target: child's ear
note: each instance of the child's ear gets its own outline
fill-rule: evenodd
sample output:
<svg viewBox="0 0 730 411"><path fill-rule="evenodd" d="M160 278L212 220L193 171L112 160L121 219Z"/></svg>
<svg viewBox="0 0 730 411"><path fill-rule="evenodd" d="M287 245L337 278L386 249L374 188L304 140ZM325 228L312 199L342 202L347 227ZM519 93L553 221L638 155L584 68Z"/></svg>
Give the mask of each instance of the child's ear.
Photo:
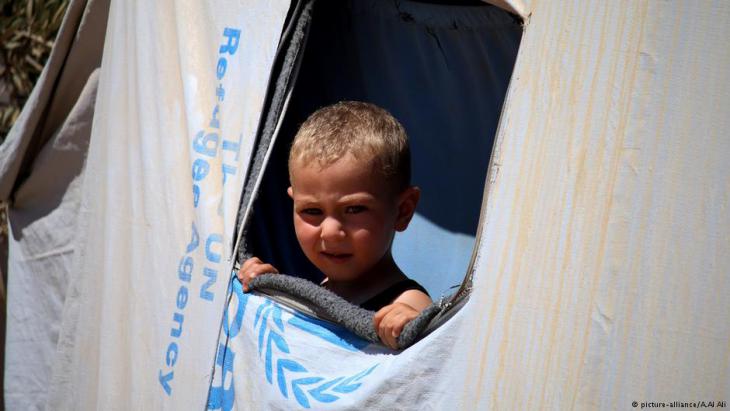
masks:
<svg viewBox="0 0 730 411"><path fill-rule="evenodd" d="M293 190L291 186L290 185L287 189L287 193L289 196L289 197L293 199Z"/></svg>
<svg viewBox="0 0 730 411"><path fill-rule="evenodd" d="M415 212L420 197L421 189L415 186L410 186L399 195L398 204L398 214L395 225L395 230L400 232L405 230L408 226Z"/></svg>

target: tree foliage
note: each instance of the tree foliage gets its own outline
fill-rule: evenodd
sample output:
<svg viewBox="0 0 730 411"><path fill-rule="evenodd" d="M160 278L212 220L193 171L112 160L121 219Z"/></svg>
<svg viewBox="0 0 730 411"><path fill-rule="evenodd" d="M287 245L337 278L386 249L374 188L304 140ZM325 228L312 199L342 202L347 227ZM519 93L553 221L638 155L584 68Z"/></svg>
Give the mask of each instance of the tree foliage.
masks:
<svg viewBox="0 0 730 411"><path fill-rule="evenodd" d="M49 55L69 0L0 0L0 144L4 140L19 114L42 70Z"/></svg>

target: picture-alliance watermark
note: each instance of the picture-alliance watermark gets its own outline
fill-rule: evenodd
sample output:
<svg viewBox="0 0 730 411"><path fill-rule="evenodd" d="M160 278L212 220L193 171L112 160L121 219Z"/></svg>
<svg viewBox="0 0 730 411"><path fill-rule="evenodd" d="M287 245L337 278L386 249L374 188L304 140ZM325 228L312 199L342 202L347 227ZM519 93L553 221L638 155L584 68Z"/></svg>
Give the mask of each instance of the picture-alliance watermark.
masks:
<svg viewBox="0 0 730 411"><path fill-rule="evenodd" d="M633 401L631 405L635 408L645 409L646 408L727 408L727 401L723 400L719 400L717 401L691 401L687 402L683 401L661 402L657 402L653 401L649 402L641 402Z"/></svg>

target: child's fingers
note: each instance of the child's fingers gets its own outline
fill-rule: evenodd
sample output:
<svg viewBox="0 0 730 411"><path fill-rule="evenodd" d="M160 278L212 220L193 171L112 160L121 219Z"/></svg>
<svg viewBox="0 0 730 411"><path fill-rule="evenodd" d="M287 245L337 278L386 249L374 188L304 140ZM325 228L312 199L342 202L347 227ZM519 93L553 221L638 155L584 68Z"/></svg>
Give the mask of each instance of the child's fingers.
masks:
<svg viewBox="0 0 730 411"><path fill-rule="evenodd" d="M381 327L378 332L379 337L383 344L392 349L397 349L397 345L395 339L392 335L392 333L389 327L385 325L381 325Z"/></svg>
<svg viewBox="0 0 730 411"><path fill-rule="evenodd" d="M250 273L254 274L254 277L263 274L274 273L278 273L278 270L270 264L266 264L262 263L250 268L247 272Z"/></svg>
<svg viewBox="0 0 730 411"><path fill-rule="evenodd" d="M399 311L393 314L393 318L391 320L390 331L393 338L397 339L401 333L405 325L410 319L407 314L401 311Z"/></svg>
<svg viewBox="0 0 730 411"><path fill-rule="evenodd" d="M250 268L257 262L256 260L260 261L258 258L255 257L248 259L242 264L237 273L237 277L244 287L245 291L248 281L247 277L247 273L250 272Z"/></svg>
<svg viewBox="0 0 730 411"><path fill-rule="evenodd" d="M397 339L401 333L404 326L407 321L403 318L400 319L394 324L391 330L391 331L393 338Z"/></svg>
<svg viewBox="0 0 730 411"><path fill-rule="evenodd" d="M404 308L398 312L398 316L397 323L393 327L392 333L395 338L399 337L405 326L408 323L414 319L418 316L418 312L412 309L408 308Z"/></svg>
<svg viewBox="0 0 730 411"><path fill-rule="evenodd" d="M383 344L393 349L398 349L397 340L406 324L418 316L418 312L408 305L396 303L385 307L378 311L374 317L374 323L376 331Z"/></svg>
<svg viewBox="0 0 730 411"><path fill-rule="evenodd" d="M376 330L379 328L380 323L386 314L391 310L392 310L392 305L389 305L384 307L377 311L373 318L374 326Z"/></svg>
<svg viewBox="0 0 730 411"><path fill-rule="evenodd" d="M249 284L252 279L259 275L269 273L278 273L278 270L270 264L263 263L258 257L252 257L244 262L237 275L243 286L244 291L249 291Z"/></svg>
<svg viewBox="0 0 730 411"><path fill-rule="evenodd" d="M248 272L253 266L264 263L257 257L253 257L248 259L243 263L243 264L240 271L244 272Z"/></svg>
<svg viewBox="0 0 730 411"><path fill-rule="evenodd" d="M261 262L258 258L254 257L248 259L242 264L237 273L237 277L243 286L244 291L247 291L247 285L248 281L247 274L250 270L251 266L257 262Z"/></svg>
<svg viewBox="0 0 730 411"><path fill-rule="evenodd" d="M385 344L385 337L383 333L385 324L383 320L387 312L391 310L391 306L387 306L382 308L377 312L373 318L374 327L377 334L381 341Z"/></svg>
<svg viewBox="0 0 730 411"><path fill-rule="evenodd" d="M248 291L248 286L251 280L256 277L263 274L278 274L278 270L270 264L258 264L250 269L245 275L246 281L244 289L246 291Z"/></svg>
<svg viewBox="0 0 730 411"><path fill-rule="evenodd" d="M377 327L376 327L378 335L382 342L387 346L393 349L397 349L397 342L393 332L394 328L398 325L399 318L398 307L393 305L385 307L378 312L382 317L379 322Z"/></svg>

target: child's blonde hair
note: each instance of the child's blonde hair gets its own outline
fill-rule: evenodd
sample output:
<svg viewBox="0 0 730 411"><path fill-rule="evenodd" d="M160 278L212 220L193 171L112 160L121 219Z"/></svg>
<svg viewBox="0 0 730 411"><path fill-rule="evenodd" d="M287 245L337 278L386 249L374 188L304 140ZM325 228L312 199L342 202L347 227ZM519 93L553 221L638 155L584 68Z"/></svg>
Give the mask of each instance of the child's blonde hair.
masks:
<svg viewBox="0 0 730 411"><path fill-rule="evenodd" d="M402 191L410 185L411 164L408 138L402 125L387 111L373 104L353 101L344 101L317 110L302 124L293 141L288 161L290 177L294 163L310 164L315 160L321 168L325 168L349 153L359 160L366 161L373 160L373 165L386 179L391 180L398 191Z"/></svg>

